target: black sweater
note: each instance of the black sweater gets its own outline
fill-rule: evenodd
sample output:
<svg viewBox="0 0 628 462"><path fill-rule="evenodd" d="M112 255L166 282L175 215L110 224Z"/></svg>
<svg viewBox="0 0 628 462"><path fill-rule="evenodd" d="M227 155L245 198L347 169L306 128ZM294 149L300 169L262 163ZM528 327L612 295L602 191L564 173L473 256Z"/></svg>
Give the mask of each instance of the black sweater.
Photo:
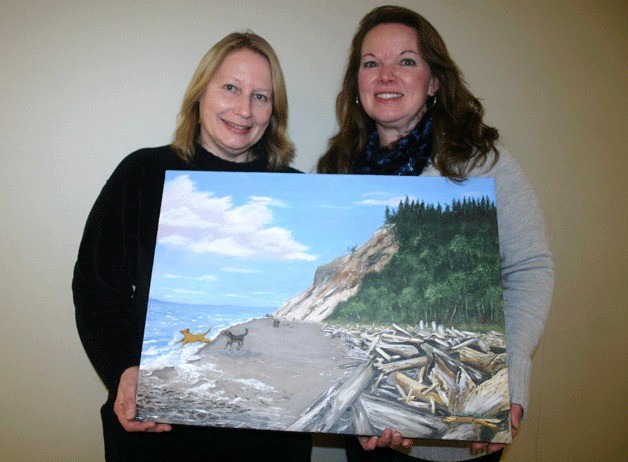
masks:
<svg viewBox="0 0 628 462"><path fill-rule="evenodd" d="M80 247L72 284L78 332L89 359L111 394L115 395L121 374L129 367L139 365L157 229L165 170L236 171L259 172L268 171L268 162L266 156L258 156L254 161L246 163L229 162L217 157L198 146L192 163L187 163L177 156L169 146L137 150L125 158L115 170L103 188L89 215ZM298 172L287 167L284 172Z"/></svg>

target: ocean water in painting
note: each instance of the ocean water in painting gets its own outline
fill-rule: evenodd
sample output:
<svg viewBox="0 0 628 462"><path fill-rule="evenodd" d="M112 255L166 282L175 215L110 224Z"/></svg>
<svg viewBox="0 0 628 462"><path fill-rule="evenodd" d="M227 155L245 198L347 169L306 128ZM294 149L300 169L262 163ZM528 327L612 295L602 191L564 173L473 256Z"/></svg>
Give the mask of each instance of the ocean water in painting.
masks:
<svg viewBox="0 0 628 462"><path fill-rule="evenodd" d="M176 343L184 337L179 331L188 327L192 333L202 333L211 329L205 337L212 340L216 338L223 329L255 319L264 317L273 312L277 308L224 305L207 305L174 303L151 299L149 301L142 350L141 365L143 369L159 369L165 367L175 367L183 362L194 359L198 351L204 344L200 343L186 345L186 348L181 348L181 343Z"/></svg>

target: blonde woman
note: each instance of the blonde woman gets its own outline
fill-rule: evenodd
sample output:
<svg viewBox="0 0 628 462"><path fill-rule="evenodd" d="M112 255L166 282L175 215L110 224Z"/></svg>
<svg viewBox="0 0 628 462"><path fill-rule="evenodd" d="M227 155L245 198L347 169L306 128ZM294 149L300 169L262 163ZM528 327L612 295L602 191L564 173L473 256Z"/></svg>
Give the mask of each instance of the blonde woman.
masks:
<svg viewBox="0 0 628 462"><path fill-rule="evenodd" d="M201 61L185 94L174 140L171 145L142 149L131 154L120 163L103 188L88 218L74 271L73 290L78 331L88 357L110 393L102 411L106 461L195 461L254 460L263 454L267 461L309 461L311 452L310 435L275 432L241 431L217 428L179 426L136 420L135 395L155 242L165 170L191 170L265 172L297 172L288 166L294 157L293 145L287 135L288 106L284 78L276 54L266 41L253 33L232 33L211 48Z"/></svg>

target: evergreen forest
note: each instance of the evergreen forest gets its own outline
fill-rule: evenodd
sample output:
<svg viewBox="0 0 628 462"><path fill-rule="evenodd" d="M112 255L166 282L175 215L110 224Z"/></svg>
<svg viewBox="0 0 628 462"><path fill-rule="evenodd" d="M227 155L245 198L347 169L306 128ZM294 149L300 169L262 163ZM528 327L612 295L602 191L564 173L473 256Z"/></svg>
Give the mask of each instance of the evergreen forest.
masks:
<svg viewBox="0 0 628 462"><path fill-rule="evenodd" d="M423 202L411 201L406 197L395 210L385 209L385 225L393 228L400 248L383 270L365 275L358 293L350 299L339 304L329 321L390 324L395 323L416 325L421 320L458 328L480 331L492 329L503 332L504 323L497 227L496 205L488 198L455 200L449 205L427 205Z"/></svg>

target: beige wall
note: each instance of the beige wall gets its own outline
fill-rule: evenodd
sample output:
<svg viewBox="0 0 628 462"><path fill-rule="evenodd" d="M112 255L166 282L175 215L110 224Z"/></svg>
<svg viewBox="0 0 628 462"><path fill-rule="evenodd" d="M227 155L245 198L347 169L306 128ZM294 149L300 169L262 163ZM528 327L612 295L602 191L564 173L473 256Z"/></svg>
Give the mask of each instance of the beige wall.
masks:
<svg viewBox="0 0 628 462"><path fill-rule="evenodd" d="M72 268L86 215L106 178L125 154L139 147L167 143L172 133L178 105L192 71L207 48L228 31L249 27L264 36L277 48L288 81L291 110L290 130L298 148L297 167L310 171L334 129L333 103L351 34L359 18L373 6L384 2L355 0L287 1L155 1L151 2L35 1L4 0L0 6L0 217L0 291L2 298L0 313L0 459L4 461L89 461L102 459L98 409L106 393L85 357L75 331L70 288ZM537 353L532 381L532 401L519 437L507 453L506 461L624 460L628 402L625 341L628 274L626 157L628 8L620 1L416 1L398 1L423 13L440 30L474 92L484 100L489 121L500 128L503 140L524 167L537 191L547 217L557 275L555 298L546 334ZM322 442L315 450L315 460L343 460L341 451Z"/></svg>

